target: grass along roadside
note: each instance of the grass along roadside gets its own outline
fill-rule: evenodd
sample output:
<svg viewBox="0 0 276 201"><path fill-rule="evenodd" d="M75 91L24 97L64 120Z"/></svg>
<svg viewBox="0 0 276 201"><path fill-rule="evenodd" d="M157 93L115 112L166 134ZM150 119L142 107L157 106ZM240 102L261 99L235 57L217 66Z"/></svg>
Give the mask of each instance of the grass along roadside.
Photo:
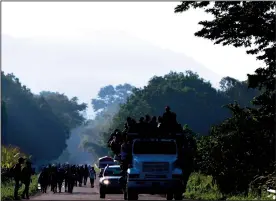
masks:
<svg viewBox="0 0 276 201"><path fill-rule="evenodd" d="M219 200L222 198L222 194L219 191L218 187L214 184L212 182L212 178L211 176L207 176L197 173L192 173L187 184L187 188L185 193L184 194L185 198L191 199L202 200ZM257 196L251 192L250 192L248 196L249 197L239 196L230 196L225 199L230 200L270 200L272 199L268 197L268 193L264 192L261 198L257 198Z"/></svg>
<svg viewBox="0 0 276 201"><path fill-rule="evenodd" d="M14 182L10 182L3 184L1 182L1 200L14 200ZM31 196L35 195L38 191L38 177L39 176L36 175L32 176L32 183L30 184L29 195ZM22 193L24 189L24 185L23 183L19 190L19 195L21 198Z"/></svg>

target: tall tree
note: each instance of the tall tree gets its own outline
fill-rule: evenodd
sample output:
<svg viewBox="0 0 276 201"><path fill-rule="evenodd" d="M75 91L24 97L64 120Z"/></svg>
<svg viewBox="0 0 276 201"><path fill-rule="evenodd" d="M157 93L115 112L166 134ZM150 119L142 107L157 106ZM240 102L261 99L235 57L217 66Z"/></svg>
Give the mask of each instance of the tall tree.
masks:
<svg viewBox="0 0 276 201"><path fill-rule="evenodd" d="M221 91L233 101L233 100L238 102L237 103L244 107L246 106L250 106L253 107L252 100L255 97L259 95L260 95L260 91L254 89L248 88L248 81L242 81L242 82L236 79L229 77L225 77L221 79L220 84ZM246 94L248 95L243 95Z"/></svg>
<svg viewBox="0 0 276 201"><path fill-rule="evenodd" d="M11 144L19 147L25 153L31 155L33 160L40 161L40 160L49 161L58 158L58 157L66 147L66 140L69 136L69 130L66 123L58 116L53 112L54 110L43 96L39 96L32 94L30 90L24 85L22 85L18 78L11 74L5 74L1 72L2 101L6 102L2 106L2 110L5 105L7 122L1 126L6 131L1 133L2 139L2 144L7 145Z"/></svg>
<svg viewBox="0 0 276 201"><path fill-rule="evenodd" d="M114 115L119 111L120 105L125 103L130 95L131 95L134 88L135 87L131 85L126 83L115 86L109 85L103 87L99 90L97 98L92 99L91 103L93 108L96 113L95 119L89 121L83 126L81 130L82 140L82 146L87 150L91 152L97 156L101 156L105 153L107 153L107 149L104 146L103 140L103 136L109 131Z"/></svg>
<svg viewBox="0 0 276 201"><path fill-rule="evenodd" d="M134 87L132 85L125 83L126 84L114 86L110 85L103 87L102 87L98 93L98 97L94 99L92 99L91 103L94 110L96 112L102 111L107 109L116 111L118 108L119 104L120 104L124 103L130 94L131 94Z"/></svg>
<svg viewBox="0 0 276 201"><path fill-rule="evenodd" d="M215 44L230 45L247 48L247 54L257 55L257 59L264 62L264 66L257 69L253 75L248 75L248 86L251 88L257 88L261 89L261 94L254 98L252 102L258 108L242 108L236 103L226 106L232 111L232 117L212 129L212 136L208 137L202 139L201 148L201 167L208 173L213 175L217 181L222 191L226 193L241 192L247 192L249 183L254 179L256 175L266 175L272 173L275 168L275 130L275 80L276 76L275 63L275 53L276 43L275 36L276 14L275 9L276 3L271 1L265 2L247 2L230 2L183 2L175 8L175 12L183 12L193 8L199 8L204 9L206 13L212 14L214 18L210 21L202 21L198 23L204 27L201 30L195 33L196 36L205 38L214 41Z"/></svg>
<svg viewBox="0 0 276 201"><path fill-rule="evenodd" d="M113 120L113 124L112 128L122 128L128 116L138 119L142 116L148 114L157 116L162 114L166 105L170 105L173 110L177 112L177 119L182 124L188 124L192 130L201 135L207 135L211 125L219 123L231 114L225 109L221 107L235 99L230 93L227 97L224 92L218 91L212 87L210 83L199 77L196 73L189 71L183 73L179 73L171 72L161 77L156 76L149 80L148 85L141 89L135 89L130 97L125 104L122 105L119 111L115 116ZM253 96L244 90L242 96L251 96L251 100ZM237 88L237 90L241 90L241 88ZM245 99L241 97L240 100Z"/></svg>
<svg viewBox="0 0 276 201"><path fill-rule="evenodd" d="M6 105L5 101L1 100L1 130L2 136L6 136L6 129L5 129L7 125L7 114ZM4 141L7 139L2 138L2 141Z"/></svg>
<svg viewBox="0 0 276 201"><path fill-rule="evenodd" d="M79 104L78 102L78 98L76 97L69 99L66 95L56 92L43 91L40 94L47 102L52 109L55 115L58 116L69 129L72 129L83 124L85 120L84 116L80 113L86 110L87 106L87 104L83 103Z"/></svg>
<svg viewBox="0 0 276 201"><path fill-rule="evenodd" d="M213 2L206 1L204 2L195 2L187 1L182 3L175 8L175 13L187 11L191 8L197 9L198 8L205 9L205 12L213 15L214 19L209 21L201 21L198 23L204 27L201 30L195 33L195 36L202 37L214 41L214 44L231 45L235 47L243 47L248 48L247 53L258 55L256 59L263 61L266 66L258 68L253 75L248 75L249 81L249 86L253 88L259 87L262 88L264 87L271 91L275 91L275 53L276 43L275 36L276 14L275 10L276 2L271 1L249 2L245 1Z"/></svg>

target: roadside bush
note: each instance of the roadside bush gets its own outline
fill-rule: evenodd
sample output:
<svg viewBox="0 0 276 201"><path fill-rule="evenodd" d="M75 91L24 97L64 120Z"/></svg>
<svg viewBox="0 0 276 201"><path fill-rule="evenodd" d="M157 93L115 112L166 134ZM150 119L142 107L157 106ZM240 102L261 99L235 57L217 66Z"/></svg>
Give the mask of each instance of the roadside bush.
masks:
<svg viewBox="0 0 276 201"><path fill-rule="evenodd" d="M27 155L21 152L19 147L11 146L13 145L5 146L2 145L1 148L1 169L6 168L10 168L14 166L18 161L19 157L30 158Z"/></svg>
<svg viewBox="0 0 276 201"><path fill-rule="evenodd" d="M8 182L11 182L12 178L11 172L10 171L13 166L18 162L19 157L28 158L30 159L30 156L28 156L20 151L20 149L21 148L10 145L8 146L3 146L2 144L1 149L1 184L4 184Z"/></svg>
<svg viewBox="0 0 276 201"><path fill-rule="evenodd" d="M266 192L262 192L262 195L260 199L256 194L251 191L249 191L249 193L247 197L243 196L232 196L230 195L226 197L223 197L219 190L217 186L213 181L213 180L212 176L208 176L203 174L197 173L192 173L188 181L186 192L184 193L184 197L188 199L203 200L255 200L271 200L271 198L268 198L268 193Z"/></svg>
<svg viewBox="0 0 276 201"><path fill-rule="evenodd" d="M12 182L2 183L1 184L1 200L14 200L14 185L15 185L14 181L10 181ZM31 196L36 194L38 190L38 177L39 176L36 175L32 176L32 183L30 184L29 195ZM21 196L24 189L24 185L23 183L19 190L19 196Z"/></svg>
<svg viewBox="0 0 276 201"><path fill-rule="evenodd" d="M202 174L198 173L192 173L188 181L186 191L184 194L185 198L194 199L213 200L217 200L221 198L222 196L218 189L218 188L212 181L212 177L210 176L206 176Z"/></svg>
<svg viewBox="0 0 276 201"><path fill-rule="evenodd" d="M13 166L18 162L19 157L28 158L30 159L30 157L20 151L20 148L12 146L13 145L5 146L2 145L1 148L1 200L14 200L14 186L15 184L13 180L12 175L10 171ZM35 194L37 192L38 182L38 177L39 176L36 175L32 176L32 182L30 185L30 196ZM19 195L20 197L24 189L24 184L20 187L19 191Z"/></svg>

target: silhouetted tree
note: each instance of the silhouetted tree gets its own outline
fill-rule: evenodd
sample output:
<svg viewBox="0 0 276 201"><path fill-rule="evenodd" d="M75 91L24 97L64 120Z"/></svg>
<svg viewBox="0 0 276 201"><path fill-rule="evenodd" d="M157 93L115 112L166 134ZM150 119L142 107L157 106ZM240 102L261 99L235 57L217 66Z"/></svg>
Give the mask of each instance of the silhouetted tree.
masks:
<svg viewBox="0 0 276 201"><path fill-rule="evenodd" d="M52 101L56 96L51 96L53 99L43 96L32 94L28 88L20 83L19 79L12 74L5 75L4 72L1 72L2 102L2 132L2 144L7 145L11 144L19 147L25 153L31 155L33 160L42 160L49 161L58 158L59 156L66 147L66 141L69 137L69 132L72 122L66 121L62 117L67 115L68 119L77 119L78 124L79 123L84 120L77 112L79 110L83 110L87 107L83 104L77 107L76 99L71 100L72 107L67 109L69 102L64 101L63 104L53 105L58 103L59 96L57 96L57 101ZM63 95L64 100L68 99L67 97ZM74 122L76 127L77 124Z"/></svg>
<svg viewBox="0 0 276 201"><path fill-rule="evenodd" d="M242 192L247 193L249 185L258 175L261 176L271 175L275 170L275 80L276 76L275 67L275 47L276 49L275 34L276 17L275 10L276 2L235 2L231 1L229 2L183 2L175 8L175 12L183 12L193 8L200 8L205 10L205 12L213 15L213 20L199 22L203 27L201 30L195 33L196 36L205 38L214 41L215 44L232 45L235 47L247 47L247 54L257 55L257 59L263 61L265 66L257 69L253 75L248 75L248 86L251 88L258 88L261 92L252 101L254 108L243 108L236 102L227 106L232 113L232 117L226 119L223 123L212 128L211 136L203 137L199 144L199 161L202 171L212 175L223 193L238 193ZM235 84L235 80L231 80L227 79L222 81L222 85L228 94L234 94L237 98L238 92L227 89L227 86ZM272 178L267 176L266 179L256 185L262 185Z"/></svg>

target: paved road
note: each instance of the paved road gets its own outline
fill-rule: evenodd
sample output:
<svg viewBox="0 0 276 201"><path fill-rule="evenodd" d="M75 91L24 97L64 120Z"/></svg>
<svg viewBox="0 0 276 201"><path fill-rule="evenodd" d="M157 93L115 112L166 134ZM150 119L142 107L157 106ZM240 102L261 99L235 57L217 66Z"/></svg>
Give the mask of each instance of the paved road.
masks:
<svg viewBox="0 0 276 201"><path fill-rule="evenodd" d="M64 190L64 186L62 189L62 193L58 193L54 194L48 190L47 194L43 194L39 193L39 194L33 197L31 197L31 200L123 200L123 194L107 194L105 199L100 199L99 195L98 184L98 179L95 184L96 184L94 188L91 188L89 183L87 186L81 187L74 187L73 194L65 193ZM165 198L160 196L161 195L139 195L139 200L165 200Z"/></svg>

